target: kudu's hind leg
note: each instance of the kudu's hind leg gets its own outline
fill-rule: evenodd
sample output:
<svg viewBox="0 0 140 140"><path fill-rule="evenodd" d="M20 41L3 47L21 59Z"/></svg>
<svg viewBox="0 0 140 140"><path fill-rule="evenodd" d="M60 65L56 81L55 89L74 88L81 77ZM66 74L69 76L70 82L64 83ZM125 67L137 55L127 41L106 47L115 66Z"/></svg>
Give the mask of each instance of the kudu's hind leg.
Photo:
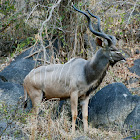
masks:
<svg viewBox="0 0 140 140"><path fill-rule="evenodd" d="M78 94L79 93L75 92L71 94L71 99L70 97L71 102L71 106L72 120L72 132L74 135L75 131L75 125L77 116L77 112L78 98Z"/></svg>
<svg viewBox="0 0 140 140"><path fill-rule="evenodd" d="M35 140L36 138L37 124L38 123L37 118L39 111L39 106L42 100L42 98L43 96L41 91L39 90L33 90L33 98L31 95L30 97L32 101L33 109L32 107L31 118L31 133L30 140Z"/></svg>

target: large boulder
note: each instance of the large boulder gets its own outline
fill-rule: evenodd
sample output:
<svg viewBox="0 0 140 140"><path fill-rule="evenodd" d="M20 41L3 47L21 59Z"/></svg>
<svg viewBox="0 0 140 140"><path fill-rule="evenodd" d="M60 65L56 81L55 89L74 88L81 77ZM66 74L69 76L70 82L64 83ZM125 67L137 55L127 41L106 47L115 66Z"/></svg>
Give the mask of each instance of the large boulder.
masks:
<svg viewBox="0 0 140 140"><path fill-rule="evenodd" d="M24 57L29 55L30 51L31 50L28 50L26 51L20 55L13 61L11 62L9 66L8 66L1 72L0 73L0 79L2 79L5 83L5 81L10 82L16 83L19 84L23 84L23 81L26 75L33 69L35 65L35 61L33 60L31 59L33 58L28 59L24 59Z"/></svg>
<svg viewBox="0 0 140 140"><path fill-rule="evenodd" d="M140 127L140 120L139 122L140 115L139 111L140 101L140 97L136 95L132 95L126 87L121 83L114 83L105 87L99 91L90 99L89 106L89 122L95 127L101 127L99 126L110 128L110 127L114 127L123 128L124 126L124 124L127 124L129 126L133 124L134 131L138 128Z"/></svg>
<svg viewBox="0 0 140 140"><path fill-rule="evenodd" d="M34 60L28 59L19 59L19 60L11 62L11 64L5 68L1 73L0 71L0 77L4 77L5 78L7 82L11 82L19 84L23 84L23 81L26 75L33 69L35 64Z"/></svg>

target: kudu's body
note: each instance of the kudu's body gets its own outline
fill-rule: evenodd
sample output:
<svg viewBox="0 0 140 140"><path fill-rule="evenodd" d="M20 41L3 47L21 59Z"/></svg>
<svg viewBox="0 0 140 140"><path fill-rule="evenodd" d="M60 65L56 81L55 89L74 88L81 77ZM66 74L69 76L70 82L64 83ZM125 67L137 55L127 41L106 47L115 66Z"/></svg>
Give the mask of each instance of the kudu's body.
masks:
<svg viewBox="0 0 140 140"><path fill-rule="evenodd" d="M89 27L92 32L98 36L100 36L108 40L108 46L104 48L99 49L96 53L92 58L91 60L87 60L80 58L74 58L72 59L68 62L64 64L54 64L46 66L42 66L37 68L33 70L28 74L24 80L25 100L27 100L27 92L31 99L33 107L33 113L38 114L38 108L37 106L41 103L43 96L43 92L44 94L46 99L57 98L63 99L70 98L71 103L72 121L72 132L76 131L75 130L75 123L77 115L77 110L78 98L80 98L82 108L82 112L84 127L84 131L86 131L88 127L87 119L88 115L88 109L89 95L92 91L98 87L105 75L107 69L110 64L114 64L118 61L124 59L122 55L118 52L116 52L115 48L111 46L113 44L111 40L112 36L107 35L102 32L100 28L100 24L99 22L98 24L100 33L99 31L95 33L91 30L94 30L89 26L91 26L90 19L87 14L77 9L73 6L75 10L76 10L85 15L88 19ZM33 127L32 129L32 135L34 135L34 133L35 129ZM96 17L98 20L99 21L98 17ZM90 12L89 13L93 16ZM99 33L101 34L96 34ZM99 35L102 34L104 35Z"/></svg>

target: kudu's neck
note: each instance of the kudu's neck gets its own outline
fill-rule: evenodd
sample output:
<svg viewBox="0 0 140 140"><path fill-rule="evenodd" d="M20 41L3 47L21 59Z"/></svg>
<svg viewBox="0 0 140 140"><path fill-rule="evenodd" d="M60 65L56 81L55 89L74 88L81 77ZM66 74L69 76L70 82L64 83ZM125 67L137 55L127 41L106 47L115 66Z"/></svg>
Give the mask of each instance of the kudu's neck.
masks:
<svg viewBox="0 0 140 140"><path fill-rule="evenodd" d="M107 50L103 50L102 48L100 49L99 49L93 57L87 64L85 68L85 72L87 83L89 84L96 80L101 79L99 78L103 79L104 75L105 76L107 68L108 68L109 64L109 52Z"/></svg>

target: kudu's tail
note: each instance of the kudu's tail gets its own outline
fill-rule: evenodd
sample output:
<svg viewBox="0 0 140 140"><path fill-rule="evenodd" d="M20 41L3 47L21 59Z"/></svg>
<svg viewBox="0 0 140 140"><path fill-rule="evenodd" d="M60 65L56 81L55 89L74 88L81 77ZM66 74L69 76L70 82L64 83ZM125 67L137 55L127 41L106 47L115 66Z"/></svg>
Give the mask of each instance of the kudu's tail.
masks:
<svg viewBox="0 0 140 140"><path fill-rule="evenodd" d="M23 84L24 88L24 108L28 107L27 106L27 92L25 86Z"/></svg>

